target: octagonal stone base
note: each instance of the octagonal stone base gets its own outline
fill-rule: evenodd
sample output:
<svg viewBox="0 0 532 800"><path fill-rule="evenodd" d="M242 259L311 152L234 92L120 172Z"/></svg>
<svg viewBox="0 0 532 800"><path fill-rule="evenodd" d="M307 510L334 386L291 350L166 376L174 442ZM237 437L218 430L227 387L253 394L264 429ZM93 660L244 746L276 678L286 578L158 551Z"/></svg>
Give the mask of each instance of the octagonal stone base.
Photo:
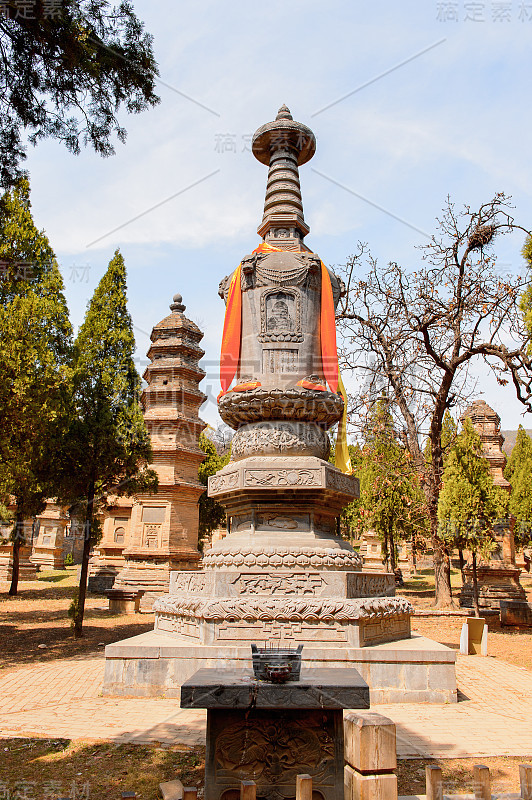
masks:
<svg viewBox="0 0 532 800"><path fill-rule="evenodd" d="M358 647L404 638L410 635L411 604L403 598L379 596L379 592L393 594L392 574L365 575L363 581L359 573L297 572L231 572L222 570L202 573L173 573L170 593L156 600L154 607L156 613L155 630L168 635L187 638L203 645L238 645L244 642L276 642L280 644L326 644L331 642ZM372 577L377 579L372 587Z"/></svg>

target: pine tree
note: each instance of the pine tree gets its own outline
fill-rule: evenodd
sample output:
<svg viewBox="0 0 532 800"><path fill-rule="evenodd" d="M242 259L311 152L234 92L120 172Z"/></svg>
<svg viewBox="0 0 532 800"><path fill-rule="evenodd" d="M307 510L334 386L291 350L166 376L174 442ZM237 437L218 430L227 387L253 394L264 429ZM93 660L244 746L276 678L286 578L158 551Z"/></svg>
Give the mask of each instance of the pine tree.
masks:
<svg viewBox="0 0 532 800"><path fill-rule="evenodd" d="M480 436L473 426L470 419L466 418L462 430L455 440L447 457L443 475L443 483L439 498L438 515L441 536L449 545L472 551L473 583L473 598L476 617L479 616L477 565L477 553L486 558L494 548L495 542L492 526L495 520L503 518L507 515L508 495L503 489L494 486L488 460L484 457Z"/></svg>
<svg viewBox="0 0 532 800"><path fill-rule="evenodd" d="M74 344L74 392L75 414L69 432L70 452L64 468L64 494L77 508L83 523L85 535L78 596L74 602L71 611L75 636L82 636L82 630L90 548L97 542L99 531L93 514L105 501L106 495L129 495L139 492L152 492L157 490L157 473L147 468L152 452L140 405L140 378L133 363L135 345L131 318L127 310L126 273L123 257L116 251L89 304L85 318Z"/></svg>
<svg viewBox="0 0 532 800"><path fill-rule="evenodd" d="M225 522L226 516L223 506L208 496L206 489L199 498L199 526L198 547L203 550L203 541L208 534ZM230 450L223 455L219 454L213 441L202 432L198 444L205 454L205 459L199 467L198 476L201 483L207 487L209 477L213 475L229 463L230 455Z"/></svg>
<svg viewBox="0 0 532 800"><path fill-rule="evenodd" d="M119 110L138 113L160 101L154 92L154 82L158 73L153 53L152 37L144 32L143 25L136 16L131 2L123 0L114 7L106 0L62 0L58 3L42 2L19 3L15 1L2 3L0 31L2 94L0 104L0 182L7 188L21 172L20 163L25 157L27 141L34 144L48 136L62 141L71 152L78 153L82 144L89 144L99 153L106 156L114 153L113 134L122 142L126 136Z"/></svg>
<svg viewBox="0 0 532 800"><path fill-rule="evenodd" d="M529 546L532 541L532 441L521 424L518 430L516 442L506 466L504 474L512 487L509 507L511 514L515 517L514 538L517 546L523 548Z"/></svg>
<svg viewBox="0 0 532 800"><path fill-rule="evenodd" d="M420 488L417 474L409 454L397 439L386 399L380 399L375 405L368 424L365 444L362 449L360 466L357 471L360 482L360 501L359 510L365 530L374 530L382 540L385 559L390 561L392 571L397 570L396 551L398 542L424 535L427 530L427 520L423 495Z"/></svg>
<svg viewBox="0 0 532 800"><path fill-rule="evenodd" d="M52 250L44 233L37 230L32 218L28 182L23 179L14 189L3 196L0 202L0 264L2 271L0 287L0 405L2 412L0 427L0 481L4 503L11 497L15 502L12 579L9 594L15 595L18 589L19 553L26 536L25 520L44 510L46 498L54 495L57 488L56 469L69 416L72 332L63 291L63 282Z"/></svg>

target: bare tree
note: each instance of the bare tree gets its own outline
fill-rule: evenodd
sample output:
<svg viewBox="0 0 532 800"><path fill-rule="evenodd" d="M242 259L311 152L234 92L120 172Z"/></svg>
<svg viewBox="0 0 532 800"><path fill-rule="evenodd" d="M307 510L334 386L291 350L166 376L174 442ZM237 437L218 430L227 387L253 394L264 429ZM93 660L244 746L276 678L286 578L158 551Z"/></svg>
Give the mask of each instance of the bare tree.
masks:
<svg viewBox="0 0 532 800"><path fill-rule="evenodd" d="M341 357L344 368L361 371L365 378L364 392L356 400L357 412L384 388L395 405L395 410L402 423L402 435L420 474L430 519L435 575L435 602L438 607L452 605L449 552L438 532L437 510L443 469L442 426L445 411L465 401L473 388L469 370L473 359L482 358L502 387L512 381L518 398L528 411L532 411L532 359L526 352L530 340L519 309L519 297L528 282L526 278L501 274L492 247L496 237L516 230L527 231L513 221L509 199L502 193L473 212L467 205L460 213L448 199L438 226L438 231L424 247L421 265L407 271L394 262L380 269L365 244L359 244L358 252L343 267L347 291L337 311L340 332L343 338ZM430 459L425 459L422 447L424 437L430 441ZM359 274L364 261L368 264L363 277Z"/></svg>

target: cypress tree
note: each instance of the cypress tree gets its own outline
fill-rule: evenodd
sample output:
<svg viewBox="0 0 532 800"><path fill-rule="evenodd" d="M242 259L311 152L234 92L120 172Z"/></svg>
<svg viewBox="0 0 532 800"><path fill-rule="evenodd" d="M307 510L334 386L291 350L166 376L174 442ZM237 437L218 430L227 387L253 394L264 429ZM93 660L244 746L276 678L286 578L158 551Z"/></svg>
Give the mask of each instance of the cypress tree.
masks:
<svg viewBox="0 0 532 800"><path fill-rule="evenodd" d="M375 531L382 541L384 555L393 572L397 569L396 556L397 544L404 539L414 539L427 531L427 520L423 495L420 488L417 474L409 454L397 439L386 399L380 399L375 405L367 428L366 441L362 449L360 467L356 470L360 480L360 497L359 512L365 529Z"/></svg>
<svg viewBox="0 0 532 800"><path fill-rule="evenodd" d="M67 467L64 473L65 493L77 508L84 531L84 546L78 595L71 607L75 637L81 636L83 621L90 549L97 542L99 531L94 516L97 509L103 505L108 494L121 495L157 491L157 474L147 467L152 454L149 436L146 429L140 404L141 383L134 362L135 344L131 318L127 309L125 263L117 249L89 304L86 315L74 344L74 375L73 379L75 414L69 434L71 448Z"/></svg>
<svg viewBox="0 0 532 800"><path fill-rule="evenodd" d="M0 199L0 405L2 412L0 427L0 483L4 503L14 498L13 557L12 579L9 594L15 595L18 589L19 553L26 536L25 520L43 511L47 497L54 496L58 487L56 470L68 421L70 396L72 332L63 291L63 281L46 235L37 229L32 219L28 180L22 180Z"/></svg>
<svg viewBox="0 0 532 800"><path fill-rule="evenodd" d="M208 496L206 489L199 498L199 526L198 547L202 550L205 537L215 529L225 522L226 516L223 506ZM202 432L199 439L199 446L205 454L205 459L199 467L198 472L199 480L204 486L208 486L208 477L213 475L229 463L230 455L230 449L223 455L219 454L213 441Z"/></svg>
<svg viewBox="0 0 532 800"><path fill-rule="evenodd" d="M495 542L492 527L495 520L507 516L508 496L504 490L494 486L488 461L483 454L481 439L470 420L466 417L463 428L454 441L447 457L443 475L443 483L439 498L438 509L438 517L441 535L450 546L470 550L472 554L473 582L473 599L476 617L479 615L477 565L477 554L487 557L494 548Z"/></svg>
<svg viewBox="0 0 532 800"><path fill-rule="evenodd" d="M516 442L505 469L504 474L512 487L509 506L511 514L515 517L514 539L517 546L523 548L529 546L532 540L532 441L521 424L518 430Z"/></svg>

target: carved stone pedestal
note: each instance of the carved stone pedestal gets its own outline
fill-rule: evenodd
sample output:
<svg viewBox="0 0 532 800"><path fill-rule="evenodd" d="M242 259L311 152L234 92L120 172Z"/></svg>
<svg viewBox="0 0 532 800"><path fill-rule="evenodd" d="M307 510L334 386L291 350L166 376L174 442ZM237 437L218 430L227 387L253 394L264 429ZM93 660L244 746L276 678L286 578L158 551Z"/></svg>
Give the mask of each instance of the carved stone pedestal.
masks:
<svg viewBox="0 0 532 800"><path fill-rule="evenodd" d="M205 771L205 800L240 800L240 780L251 780L257 783L257 796L282 800L295 797L296 776L303 773L312 776L313 797L320 800L343 800L344 747L343 708L369 708L369 689L355 669L337 669L309 670L303 666L300 680L279 685L256 680L250 672L227 670L199 670L182 688L181 707L186 708L207 708L207 725Z"/></svg>
<svg viewBox="0 0 532 800"><path fill-rule="evenodd" d="M223 504L229 518L229 535L206 552L203 561L205 568L281 569L286 568L342 569L361 570L361 560L350 544L336 537L336 518L342 509L358 492L358 480L319 458L308 456L268 456L264 457L251 457L231 463L209 479L209 496Z"/></svg>
<svg viewBox="0 0 532 800"><path fill-rule="evenodd" d="M133 614L140 612L140 601L143 593L142 590L136 591L130 591L118 589L110 589L105 593L109 601L109 612L119 614Z"/></svg>
<svg viewBox="0 0 532 800"><path fill-rule="evenodd" d="M404 598L377 596L381 593L394 594L393 575L375 575L352 572L296 571L232 571L214 570L201 573L173 573L169 595L158 599L153 606L156 613L155 631L189 641L195 639L198 644L225 647L238 646L253 641L260 643L275 641L280 644L300 643L324 646L331 644L360 647L409 637L412 608Z"/></svg>

